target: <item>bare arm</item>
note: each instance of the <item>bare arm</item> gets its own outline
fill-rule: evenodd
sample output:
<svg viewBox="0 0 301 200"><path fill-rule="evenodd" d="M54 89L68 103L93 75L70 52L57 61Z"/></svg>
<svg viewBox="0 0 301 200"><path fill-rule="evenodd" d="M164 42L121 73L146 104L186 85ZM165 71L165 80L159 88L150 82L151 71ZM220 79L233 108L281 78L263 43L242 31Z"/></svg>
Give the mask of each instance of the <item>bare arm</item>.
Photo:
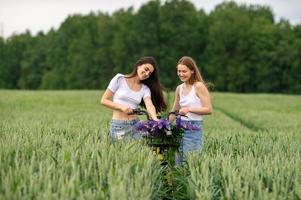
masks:
<svg viewBox="0 0 301 200"><path fill-rule="evenodd" d="M132 109L128 106L123 105L115 103L112 101L113 93L110 89L106 89L106 90L103 95L101 99L101 104L107 107L112 109L121 111L127 113L127 114L132 113Z"/></svg>
<svg viewBox="0 0 301 200"><path fill-rule="evenodd" d="M171 108L171 112L172 112L176 111L180 109L179 100L179 85L176 89L175 93L175 97L172 109ZM175 116L174 115L170 115L169 121L173 121L175 120Z"/></svg>
<svg viewBox="0 0 301 200"><path fill-rule="evenodd" d="M147 96L149 97L145 97L144 100L144 101L146 108L146 109L150 115L150 117L154 120L158 121L157 115L156 114L156 110L152 102L151 97Z"/></svg>

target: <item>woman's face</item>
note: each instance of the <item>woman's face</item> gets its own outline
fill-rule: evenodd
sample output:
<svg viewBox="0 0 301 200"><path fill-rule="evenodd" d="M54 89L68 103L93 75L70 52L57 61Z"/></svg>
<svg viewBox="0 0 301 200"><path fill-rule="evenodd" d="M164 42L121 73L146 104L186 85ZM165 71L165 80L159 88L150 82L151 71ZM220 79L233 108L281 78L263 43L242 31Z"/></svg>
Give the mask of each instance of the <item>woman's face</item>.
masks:
<svg viewBox="0 0 301 200"><path fill-rule="evenodd" d="M190 78L194 72L187 67L186 65L180 64L177 67L177 73L179 77L182 82L186 82L189 81Z"/></svg>
<svg viewBox="0 0 301 200"><path fill-rule="evenodd" d="M154 68L151 64L147 63L145 64L141 64L143 65L138 66L137 70L137 74L140 80L144 80L150 77L150 75L154 72Z"/></svg>

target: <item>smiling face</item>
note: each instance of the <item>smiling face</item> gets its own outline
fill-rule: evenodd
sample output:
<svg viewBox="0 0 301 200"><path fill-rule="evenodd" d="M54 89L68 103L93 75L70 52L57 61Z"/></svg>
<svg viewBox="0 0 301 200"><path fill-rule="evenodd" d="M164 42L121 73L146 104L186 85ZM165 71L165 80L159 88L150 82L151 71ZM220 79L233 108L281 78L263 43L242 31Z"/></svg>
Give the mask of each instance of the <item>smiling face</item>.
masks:
<svg viewBox="0 0 301 200"><path fill-rule="evenodd" d="M189 81L191 77L194 72L195 71L190 70L186 65L180 64L177 67L177 73L179 77L182 82L189 82Z"/></svg>
<svg viewBox="0 0 301 200"><path fill-rule="evenodd" d="M139 66L138 66L137 70L137 74L140 80L144 80L150 77L150 75L154 72L154 68L153 65L149 64L150 63L146 63L144 64L143 64Z"/></svg>

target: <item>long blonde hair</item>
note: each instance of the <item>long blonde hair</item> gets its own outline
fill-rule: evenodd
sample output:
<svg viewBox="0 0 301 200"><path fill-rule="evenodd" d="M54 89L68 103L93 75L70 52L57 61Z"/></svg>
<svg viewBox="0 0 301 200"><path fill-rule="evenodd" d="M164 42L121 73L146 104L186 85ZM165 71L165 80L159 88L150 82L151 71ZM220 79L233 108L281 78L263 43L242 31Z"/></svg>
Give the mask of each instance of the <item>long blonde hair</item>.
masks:
<svg viewBox="0 0 301 200"><path fill-rule="evenodd" d="M194 84L194 83L199 81L205 84L206 86L206 84L203 79L194 59L188 56L184 56L178 61L177 65L181 64L187 66L190 70L194 72L191 76L189 80L189 84Z"/></svg>

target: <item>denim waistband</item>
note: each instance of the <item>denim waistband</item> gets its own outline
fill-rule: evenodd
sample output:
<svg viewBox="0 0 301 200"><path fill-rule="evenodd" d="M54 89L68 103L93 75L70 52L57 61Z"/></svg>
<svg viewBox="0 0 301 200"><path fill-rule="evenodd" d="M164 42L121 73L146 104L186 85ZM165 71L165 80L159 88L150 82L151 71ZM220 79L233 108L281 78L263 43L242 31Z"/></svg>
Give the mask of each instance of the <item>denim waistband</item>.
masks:
<svg viewBox="0 0 301 200"><path fill-rule="evenodd" d="M111 122L113 124L114 124L118 125L116 124L121 125L133 125L137 123L138 122L140 121L138 119L128 120L122 120L112 119Z"/></svg>

